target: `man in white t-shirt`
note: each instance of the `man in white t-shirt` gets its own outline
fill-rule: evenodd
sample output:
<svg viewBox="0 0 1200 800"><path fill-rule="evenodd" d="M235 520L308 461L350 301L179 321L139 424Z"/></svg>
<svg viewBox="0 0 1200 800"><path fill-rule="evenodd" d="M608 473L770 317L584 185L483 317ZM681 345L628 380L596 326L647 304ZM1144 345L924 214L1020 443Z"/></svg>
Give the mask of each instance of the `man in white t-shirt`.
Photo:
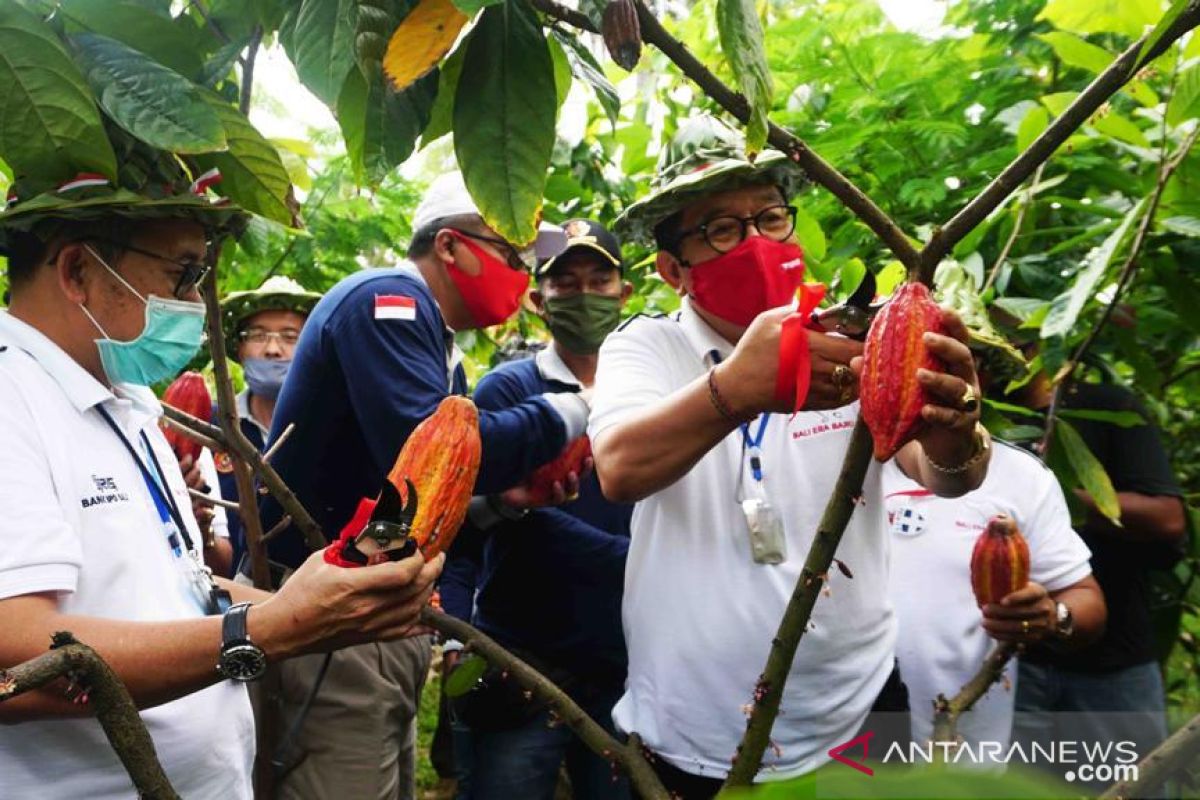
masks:
<svg viewBox="0 0 1200 800"><path fill-rule="evenodd" d="M197 196L178 163L134 141L114 149L156 169L121 171L127 183L142 174L145 183L115 187L101 176L84 176L61 186L26 175L17 181L0 221L0 252L6 256L12 304L0 314L0 625L0 668L12 667L46 652L55 631L69 631L104 657L138 705L168 780L187 799L250 800L255 727L244 682L260 677L267 662L367 641L401 638L412 633L442 559L424 564L420 558L351 570L327 564L315 553L275 596L212 578L200 567L200 539L182 473L157 423L162 409L147 385L175 376L200 346L205 311L196 286L211 264L209 242L245 219L244 211ZM135 789L87 704L73 701L63 680L0 703L0 795L7 800L125 800ZM221 615L214 589L226 591L236 603Z"/></svg>
<svg viewBox="0 0 1200 800"><path fill-rule="evenodd" d="M803 177L783 154L767 150L748 163L739 136L710 117L684 123L662 157L653 194L628 209L618 224L635 237L655 236L659 275L685 296L679 314L660 318L637 317L607 338L601 350L589 429L602 489L614 501L636 501L622 610L630 663L625 693L613 712L618 727L641 735L667 788L685 798L714 796L734 757L762 667L844 458L858 411L851 361L862 355L859 341L808 331L812 385L803 410L791 417L790 401L775 398L781 326L802 276L792 210L785 199ZM794 777L825 764L830 749L854 736L893 672L894 621L887 597L887 541L879 465L873 463L837 554L854 577L832 574L796 657L758 780ZM989 442L977 426L977 384L961 321L945 314L955 338L927 334L926 343L950 365L950 372L915 375L938 400L921 411L930 428L898 455L906 469L938 494L959 495L977 486L986 472Z"/></svg>
<svg viewBox="0 0 1200 800"><path fill-rule="evenodd" d="M951 697L976 674L998 638L1021 643L1044 641L1063 648L1082 647L1102 633L1105 617L1104 599L1089 566L1090 551L1073 529L1062 490L1052 472L1031 454L1004 442L995 443L986 479L978 489L954 500L938 497L905 475L894 461L884 465L882 475L892 554L890 592L898 623L897 654L901 676L909 691L913 741L926 742L932 735L935 699L940 694ZM1024 605L1040 613L1025 626L997 615L996 607L977 607L971 585L970 564L974 545L990 519L1000 513L1014 518L1030 549L1030 584L1007 598L1008 605ZM1015 661L1005 667L1004 677L958 720L957 732L970 745L999 741L1006 751L1012 730L1016 675Z"/></svg>

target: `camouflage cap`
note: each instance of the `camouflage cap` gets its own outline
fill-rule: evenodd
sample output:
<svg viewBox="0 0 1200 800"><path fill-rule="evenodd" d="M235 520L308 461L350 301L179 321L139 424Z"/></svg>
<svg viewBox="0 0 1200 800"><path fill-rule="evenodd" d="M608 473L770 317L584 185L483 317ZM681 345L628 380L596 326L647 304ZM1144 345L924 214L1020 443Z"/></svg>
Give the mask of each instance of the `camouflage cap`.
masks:
<svg viewBox="0 0 1200 800"><path fill-rule="evenodd" d="M323 295L309 291L293 279L285 276L274 276L269 278L257 289L229 293L222 301L222 324L228 356L236 361L237 337L242 323L248 318L261 311L272 310L286 310L307 316Z"/></svg>
<svg viewBox="0 0 1200 800"><path fill-rule="evenodd" d="M660 155L650 193L627 208L614 223L616 231L628 239L653 244L653 230L656 225L692 202L710 194L751 185L769 183L777 185L790 197L806 185L807 179L802 169L782 152L771 149L764 150L752 161L746 157L744 137L716 118L706 114L687 119Z"/></svg>

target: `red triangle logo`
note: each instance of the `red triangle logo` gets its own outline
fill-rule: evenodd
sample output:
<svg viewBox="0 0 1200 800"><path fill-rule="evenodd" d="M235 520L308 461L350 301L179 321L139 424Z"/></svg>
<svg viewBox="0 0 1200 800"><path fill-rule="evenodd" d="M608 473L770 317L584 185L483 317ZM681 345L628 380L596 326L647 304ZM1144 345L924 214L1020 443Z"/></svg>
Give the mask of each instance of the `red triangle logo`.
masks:
<svg viewBox="0 0 1200 800"><path fill-rule="evenodd" d="M862 772L873 777L873 770L861 762L848 758L842 754L846 751L852 749L861 743L863 750L863 760L869 756L869 741L874 736L874 732L869 731L831 749L828 754L832 759Z"/></svg>

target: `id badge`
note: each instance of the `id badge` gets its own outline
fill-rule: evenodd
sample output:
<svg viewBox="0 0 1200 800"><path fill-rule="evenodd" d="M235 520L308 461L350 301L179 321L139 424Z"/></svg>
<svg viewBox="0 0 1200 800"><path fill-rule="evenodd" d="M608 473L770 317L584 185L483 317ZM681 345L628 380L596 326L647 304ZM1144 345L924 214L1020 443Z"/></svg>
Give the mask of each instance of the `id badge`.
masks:
<svg viewBox="0 0 1200 800"><path fill-rule="evenodd" d="M745 516L749 532L749 540L753 561L762 564L779 564L786 560L787 556L783 522L778 513L765 497L751 497L742 501L742 509Z"/></svg>
<svg viewBox="0 0 1200 800"><path fill-rule="evenodd" d="M211 569L200 560L193 552L189 551L184 558L186 572L191 593L202 610L208 615L222 613L222 595L228 598L228 593L220 589L213 578Z"/></svg>

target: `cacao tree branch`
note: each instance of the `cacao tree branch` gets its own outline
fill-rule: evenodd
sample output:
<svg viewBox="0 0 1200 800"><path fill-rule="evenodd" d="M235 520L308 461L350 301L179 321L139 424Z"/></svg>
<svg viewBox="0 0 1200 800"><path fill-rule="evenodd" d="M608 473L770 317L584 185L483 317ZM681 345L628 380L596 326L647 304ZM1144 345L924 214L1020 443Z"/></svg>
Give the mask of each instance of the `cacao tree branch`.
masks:
<svg viewBox="0 0 1200 800"><path fill-rule="evenodd" d="M467 623L426 605L421 614L421 622L450 637L462 642L492 665L505 671L532 694L530 698L547 703L555 714L593 751L602 757L618 764L625 770L639 796L647 800L668 800L669 796L659 779L642 754L640 739L633 733L625 744L619 742L586 714L570 697L551 681L486 635Z"/></svg>
<svg viewBox="0 0 1200 800"><path fill-rule="evenodd" d="M1144 56L1139 56L1147 37L1137 40L1096 77L1046 130L981 192L940 228L936 229L930 241L920 253L919 266L922 282L928 283L941 260L949 253L953 246L978 225L1031 175L1037 166L1048 160L1063 142L1145 65L1160 55L1179 38L1200 23L1200 0L1193 0Z"/></svg>
<svg viewBox="0 0 1200 800"><path fill-rule="evenodd" d="M263 36L263 30L261 25L256 25L248 45L247 53L242 63L242 77L239 89L239 109L243 115L248 116L251 104L256 60Z"/></svg>
<svg viewBox="0 0 1200 800"><path fill-rule="evenodd" d="M971 709L977 701L983 697L991 686L1001 679L1005 666L1017 651L1015 643L999 642L987 656L979 670L959 691L953 698L949 699L940 693L934 703L934 722L932 740L936 742L955 742L957 737L957 723L961 714Z"/></svg>
<svg viewBox="0 0 1200 800"><path fill-rule="evenodd" d="M750 786L759 770L779 708L785 686L797 651L849 520L861 497L864 479L872 457L872 438L860 415L854 428L846 456L832 494L826 506L797 584L775 635L766 664L757 684L747 728L725 783L725 787Z"/></svg>
<svg viewBox="0 0 1200 800"><path fill-rule="evenodd" d="M1178 771L1195 765L1200 756L1200 715L1196 715L1138 763L1137 779L1115 783L1100 796L1101 800L1124 800L1128 798L1151 797L1154 790Z"/></svg>
<svg viewBox="0 0 1200 800"><path fill-rule="evenodd" d="M833 194L877 235L910 270L915 270L920 256L910 240L891 218L854 184L791 132L771 123L769 127L768 142L802 167L810 178ZM744 96L729 87L691 53L682 42L670 34L641 0L636 0L643 41L654 46L666 55L679 69L713 100L744 124L750 119L750 108ZM533 0L534 6L544 13L588 32L596 32L595 26L584 15L564 8L552 0Z"/></svg>
<svg viewBox="0 0 1200 800"><path fill-rule="evenodd" d="M153 742L126 687L102 658L90 647L77 641L68 631L53 634L51 650L35 658L0 672L0 702L43 687L60 678L68 678L77 692L76 701L85 703L91 707L109 742L130 777L139 797L149 800L179 800L159 762ZM45 755L48 765L61 755L48 751Z"/></svg>
<svg viewBox="0 0 1200 800"><path fill-rule="evenodd" d="M210 437L181 423L168 413L167 409L176 410L164 403L164 414L162 421L168 426L178 431L188 438L215 452L227 450L227 446L223 440Z"/></svg>

